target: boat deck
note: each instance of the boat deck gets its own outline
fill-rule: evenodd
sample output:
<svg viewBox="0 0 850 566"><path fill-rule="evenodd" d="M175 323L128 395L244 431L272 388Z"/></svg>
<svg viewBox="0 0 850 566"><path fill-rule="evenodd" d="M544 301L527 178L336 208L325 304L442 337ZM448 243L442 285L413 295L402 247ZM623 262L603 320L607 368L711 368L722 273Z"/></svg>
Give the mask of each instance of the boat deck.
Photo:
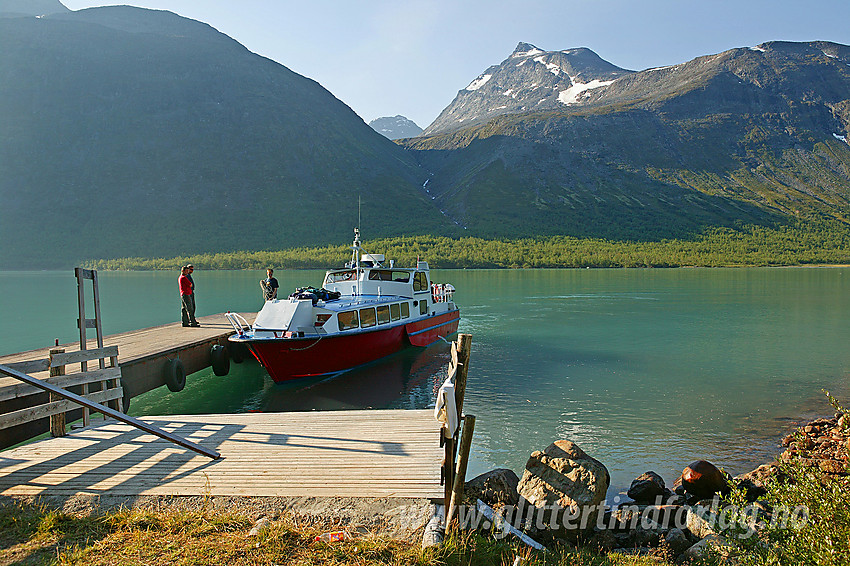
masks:
<svg viewBox="0 0 850 566"><path fill-rule="evenodd" d="M424 498L436 501L444 499L439 475L444 450L439 446L439 426L430 410L369 410L290 413L264 413L143 417L146 421L220 452L223 458L213 461L117 421L101 421L63 437L48 439L0 452L0 495L62 495L89 494L132 496L149 495L188 496L307 496Z"/></svg>

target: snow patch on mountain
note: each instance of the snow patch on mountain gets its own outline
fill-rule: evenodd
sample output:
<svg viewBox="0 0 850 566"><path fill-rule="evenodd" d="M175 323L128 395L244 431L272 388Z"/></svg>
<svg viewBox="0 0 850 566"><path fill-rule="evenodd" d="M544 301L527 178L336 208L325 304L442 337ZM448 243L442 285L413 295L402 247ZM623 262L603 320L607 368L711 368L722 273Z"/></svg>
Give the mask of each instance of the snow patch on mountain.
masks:
<svg viewBox="0 0 850 566"><path fill-rule="evenodd" d="M485 74L480 76L471 82L464 90L470 91L474 91L480 88L489 81L492 76L491 74Z"/></svg>
<svg viewBox="0 0 850 566"><path fill-rule="evenodd" d="M535 47L530 50L522 52L516 52L511 55L512 58L527 57L531 56L545 53L545 52Z"/></svg>
<svg viewBox="0 0 850 566"><path fill-rule="evenodd" d="M579 104L580 98L586 95L587 91L607 86L614 82L613 80L606 81L602 81L598 79L594 79L587 83L578 82L576 78L570 77L573 84L568 89L561 91L558 97L559 102L568 105Z"/></svg>
<svg viewBox="0 0 850 566"><path fill-rule="evenodd" d="M550 72L557 76L559 75L562 69L558 64L544 61L544 57L540 56L540 57L533 58L535 62L545 65Z"/></svg>

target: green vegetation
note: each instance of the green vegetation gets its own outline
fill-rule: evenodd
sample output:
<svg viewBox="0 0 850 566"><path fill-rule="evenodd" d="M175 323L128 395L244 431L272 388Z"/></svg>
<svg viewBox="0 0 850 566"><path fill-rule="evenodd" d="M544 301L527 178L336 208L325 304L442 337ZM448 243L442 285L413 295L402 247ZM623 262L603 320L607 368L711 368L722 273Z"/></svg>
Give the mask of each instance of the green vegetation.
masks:
<svg viewBox="0 0 850 566"><path fill-rule="evenodd" d="M637 557L615 553L601 554L588 549L556 548L545 554L531 551L521 543L495 540L472 533L457 533L438 549L422 550L418 544L365 535L335 543L318 542L313 539L322 531L315 527L298 528L286 520L272 521L269 527L255 538L246 536L253 525L249 517L229 512L170 510L125 510L98 516L78 516L28 504L8 504L0 508L0 564L38 565L90 565L251 564L262 565L285 564L382 564L435 566L512 564L517 556L524 558L523 565L663 566L671 564L662 555Z"/></svg>
<svg viewBox="0 0 850 566"><path fill-rule="evenodd" d="M795 458L788 461L779 462L780 474L766 481L767 494L760 499L775 509L808 509L807 518L801 528L775 521L764 521L764 528L756 535L738 542L744 552L735 558L743 566L766 566L812 564L823 566L843 566L850 563L850 477L843 475L828 477L804 458ZM830 400L839 412L848 414L828 393ZM745 500L740 492L735 503L740 504ZM845 463L850 453L850 447L845 446ZM728 532L733 540L736 532Z"/></svg>
<svg viewBox="0 0 850 566"><path fill-rule="evenodd" d="M413 266L417 258L428 261L432 268L573 268L596 267L685 267L776 266L824 264L850 264L850 227L837 222L822 221L774 227L749 226L741 229L713 228L692 239L674 239L651 242L621 241L555 236L537 239L493 240L471 237L457 239L431 236L390 238L366 242L368 250L384 254L401 266ZM285 250L204 254L155 259L135 258L87 261L86 267L104 270L141 270L176 269L190 262L202 269L262 269L270 266L289 269L324 268L341 265L351 256L348 246L328 246L319 248L296 248Z"/></svg>

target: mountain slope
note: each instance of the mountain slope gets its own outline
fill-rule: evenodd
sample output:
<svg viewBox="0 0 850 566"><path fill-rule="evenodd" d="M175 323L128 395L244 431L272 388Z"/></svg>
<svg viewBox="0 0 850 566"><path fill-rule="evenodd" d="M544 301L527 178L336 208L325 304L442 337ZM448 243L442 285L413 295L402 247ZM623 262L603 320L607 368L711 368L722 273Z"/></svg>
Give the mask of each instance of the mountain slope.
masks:
<svg viewBox="0 0 850 566"><path fill-rule="evenodd" d="M0 0L0 17L39 16L59 13L70 11L57 0Z"/></svg>
<svg viewBox="0 0 850 566"><path fill-rule="evenodd" d="M599 58L592 50L584 48L545 52L528 43L519 43L513 53L499 65L491 66L459 92L452 102L425 131L423 135L428 135L460 129L499 115L560 108L566 105L574 104L594 89L606 86L613 80L631 73Z"/></svg>
<svg viewBox="0 0 850 566"><path fill-rule="evenodd" d="M823 42L801 43L776 42L749 49L735 49L667 68L622 74L603 88L592 89L576 103L551 110L505 114L488 119L486 114L468 116L476 125L403 142L432 175L427 186L435 203L470 232L494 236L548 234L645 239L685 236L708 226L782 222L791 217L830 217L846 223L850 217L850 146L844 141L850 129L850 59L847 46Z"/></svg>
<svg viewBox="0 0 850 566"><path fill-rule="evenodd" d="M357 220L357 198L362 195L364 236L440 231L448 226L445 219L420 192L425 177L410 155L366 125L357 115L317 83L253 53L212 27L168 13L120 6L63 13L45 17L0 19L0 221L0 263L3 267L67 263L90 257L148 256L345 242Z"/></svg>

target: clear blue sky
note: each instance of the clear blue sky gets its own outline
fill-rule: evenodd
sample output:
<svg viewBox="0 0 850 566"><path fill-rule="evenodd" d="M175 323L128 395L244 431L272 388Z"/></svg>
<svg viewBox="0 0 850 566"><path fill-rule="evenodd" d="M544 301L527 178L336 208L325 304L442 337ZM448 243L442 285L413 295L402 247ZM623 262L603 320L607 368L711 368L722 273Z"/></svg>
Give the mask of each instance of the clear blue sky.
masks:
<svg viewBox="0 0 850 566"><path fill-rule="evenodd" d="M169 11L210 24L252 50L322 84L368 122L379 116L405 115L425 128L459 91L487 67L504 60L521 40L548 51L587 46L612 64L631 69L642 69L684 62L698 56L772 40L799 41L821 39L850 45L850 0L539 0L527 3L512 0L184 0L126 0L122 3ZM114 3L102 0L61 0L71 10Z"/></svg>

